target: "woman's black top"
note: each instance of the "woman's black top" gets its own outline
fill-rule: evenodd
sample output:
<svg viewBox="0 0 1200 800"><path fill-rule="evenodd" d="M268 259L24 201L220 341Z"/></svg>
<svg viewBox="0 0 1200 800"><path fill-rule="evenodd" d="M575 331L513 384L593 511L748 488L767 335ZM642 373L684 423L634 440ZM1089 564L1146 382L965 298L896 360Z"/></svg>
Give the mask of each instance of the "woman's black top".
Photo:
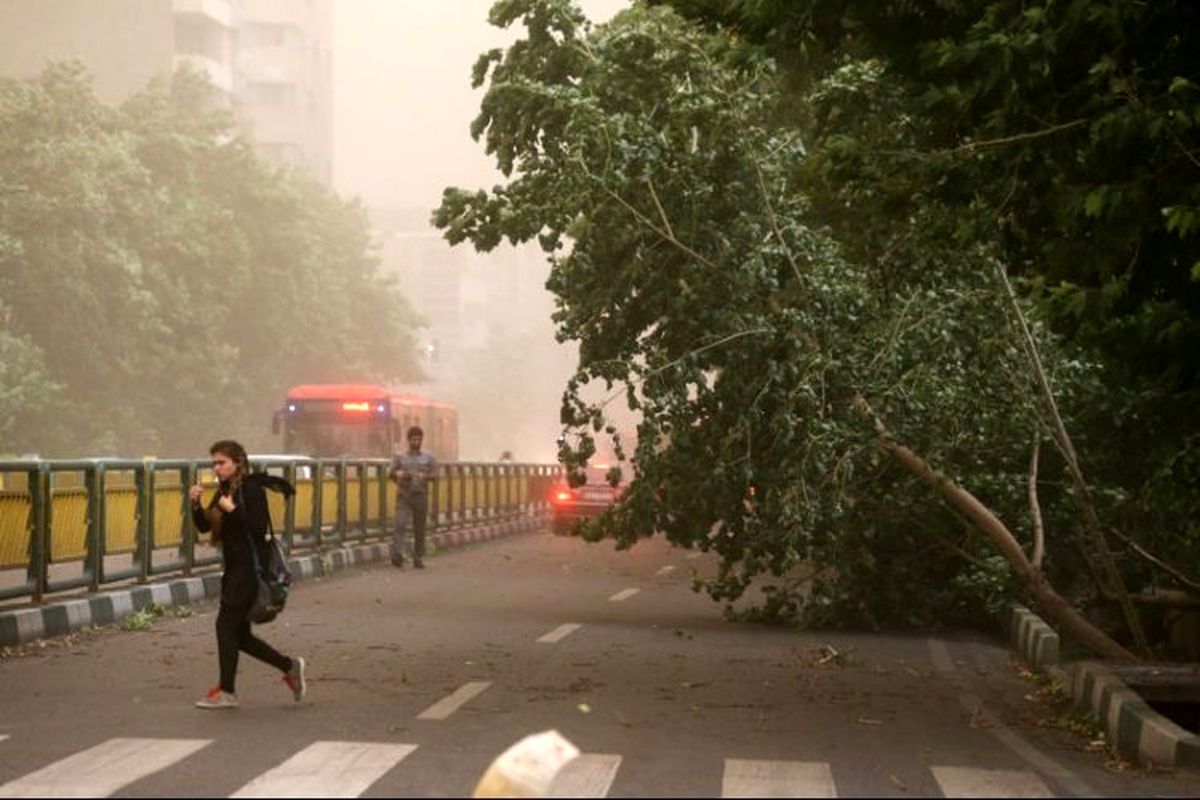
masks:
<svg viewBox="0 0 1200 800"><path fill-rule="evenodd" d="M269 556L266 535L269 525L269 510L263 486L256 473L243 478L240 489L232 498L235 504L233 511L224 514L221 523L221 543L224 572L222 578L222 603L236 606L252 604L258 589L250 547L251 537L258 547L259 563L265 565ZM194 523L200 532L210 532L211 526L203 508L193 504L191 508ZM214 507L219 497L229 493L229 482L222 482L208 507Z"/></svg>

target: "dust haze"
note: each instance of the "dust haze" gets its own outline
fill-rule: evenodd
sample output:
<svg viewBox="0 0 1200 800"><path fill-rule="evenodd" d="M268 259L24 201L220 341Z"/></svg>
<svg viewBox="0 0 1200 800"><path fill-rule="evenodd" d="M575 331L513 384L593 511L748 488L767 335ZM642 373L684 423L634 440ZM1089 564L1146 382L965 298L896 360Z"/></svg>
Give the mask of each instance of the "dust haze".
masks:
<svg viewBox="0 0 1200 800"><path fill-rule="evenodd" d="M576 362L575 347L555 343L550 318L554 302L543 286L549 269L536 245L478 255L466 244L451 249L427 223L446 186L489 187L503 179L468 130L484 92L470 88L471 68L481 52L510 44L521 29L501 30L486 22L492 0L455 0L438 4L417 0L337 0L334 24L334 185L341 194L362 197L379 232L385 269L398 276L402 291L427 322L421 336L428 382L412 388L454 402L460 410L462 460L492 460L509 450L517 461L553 462L562 389ZM588 0L579 4L590 20L601 23L629 4L627 0Z"/></svg>

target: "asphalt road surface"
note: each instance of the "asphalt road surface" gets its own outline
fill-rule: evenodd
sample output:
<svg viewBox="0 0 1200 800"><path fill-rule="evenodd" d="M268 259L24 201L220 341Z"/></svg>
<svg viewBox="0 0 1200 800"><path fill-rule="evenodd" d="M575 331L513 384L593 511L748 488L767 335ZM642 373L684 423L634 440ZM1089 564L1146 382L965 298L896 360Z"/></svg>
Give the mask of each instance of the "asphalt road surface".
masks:
<svg viewBox="0 0 1200 800"><path fill-rule="evenodd" d="M525 735L555 728L584 753L561 774L554 788L566 796L1195 796L1200 785L1194 773L1133 770L1054 721L1062 712L1021 672L1002 642L982 635L891 635L792 631L724 621L719 606L691 591L692 571L712 569L711 562L653 539L627 552L540 532L435 555L424 572L376 565L297 585L286 614L257 632L284 652L308 659L309 695L297 704L271 668L242 656L236 710L202 711L192 706L216 680L214 606L156 619L148 632L112 628L22 648L0 660L0 796L468 796L493 758Z"/></svg>

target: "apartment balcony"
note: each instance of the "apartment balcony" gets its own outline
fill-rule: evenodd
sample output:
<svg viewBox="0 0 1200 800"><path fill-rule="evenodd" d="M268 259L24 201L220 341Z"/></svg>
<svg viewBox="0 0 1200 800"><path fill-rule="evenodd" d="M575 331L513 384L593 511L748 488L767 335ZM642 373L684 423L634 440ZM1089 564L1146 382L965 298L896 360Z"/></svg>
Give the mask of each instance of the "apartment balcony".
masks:
<svg viewBox="0 0 1200 800"><path fill-rule="evenodd" d="M242 0L239 4L239 19L241 23L268 23L280 25L293 25L304 29L312 23L305 0Z"/></svg>
<svg viewBox="0 0 1200 800"><path fill-rule="evenodd" d="M172 10L177 15L188 15L200 17L213 21L227 28L233 28L233 9L231 0L172 0Z"/></svg>

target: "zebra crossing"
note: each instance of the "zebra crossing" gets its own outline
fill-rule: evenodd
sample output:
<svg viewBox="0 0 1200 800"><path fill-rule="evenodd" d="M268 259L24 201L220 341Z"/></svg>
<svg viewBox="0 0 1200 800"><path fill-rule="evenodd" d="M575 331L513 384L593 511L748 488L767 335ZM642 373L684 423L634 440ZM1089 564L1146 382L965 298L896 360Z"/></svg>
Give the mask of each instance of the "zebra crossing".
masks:
<svg viewBox="0 0 1200 800"><path fill-rule="evenodd" d="M139 738L113 738L0 784L0 797L107 797L151 775L169 770L214 743L213 739ZM358 741L316 741L277 764L264 765L264 771L229 796L236 797L359 797L384 777L401 781L404 762L420 750L419 744ZM712 797L838 797L836 769L826 762L725 758L720 769L720 784L712 786ZM932 782L945 797L1054 797L1052 790L1034 772L936 764L927 768ZM551 797L607 797L612 792L620 793L621 754L585 753L567 764L554 781ZM663 786L656 792L665 796L673 793L671 786ZM488 764L481 763L477 771L481 776ZM445 787L445 791L462 791L461 787ZM10 777L0 770L0 782Z"/></svg>

